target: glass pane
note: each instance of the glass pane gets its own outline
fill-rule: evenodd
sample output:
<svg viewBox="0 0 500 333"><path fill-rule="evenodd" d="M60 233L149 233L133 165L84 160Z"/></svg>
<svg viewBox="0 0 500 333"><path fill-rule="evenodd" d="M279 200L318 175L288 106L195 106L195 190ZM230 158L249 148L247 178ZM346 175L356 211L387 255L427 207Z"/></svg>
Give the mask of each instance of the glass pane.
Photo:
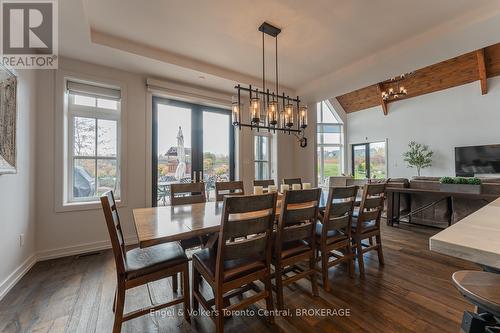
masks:
<svg viewBox="0 0 500 333"><path fill-rule="evenodd" d="M325 123L338 123L337 119L335 117L332 112L332 111L325 102L322 102L322 112L323 118L322 122Z"/></svg>
<svg viewBox="0 0 500 333"><path fill-rule="evenodd" d="M342 137L340 133L324 133L322 134L323 138L323 143L326 144L340 144L342 143L341 138L342 140Z"/></svg>
<svg viewBox="0 0 500 333"><path fill-rule="evenodd" d="M98 152L98 156L115 157L117 156L117 121L111 120L105 120L99 119L97 124L98 138L98 143L97 148Z"/></svg>
<svg viewBox="0 0 500 333"><path fill-rule="evenodd" d="M95 167L96 167L94 159L74 159L73 176L73 197L76 199L89 199L95 197L95 173L96 175Z"/></svg>
<svg viewBox="0 0 500 333"><path fill-rule="evenodd" d="M95 156L96 123L95 119L92 118L74 117L73 122L73 154L76 156Z"/></svg>
<svg viewBox="0 0 500 333"><path fill-rule="evenodd" d="M230 127L229 129L230 114L226 114L204 111L203 114L203 167L204 179L209 199L215 197L215 181L230 181L229 144Z"/></svg>
<svg viewBox="0 0 500 333"><path fill-rule="evenodd" d="M370 154L370 177L380 179L386 178L386 148L385 142L378 142L369 144Z"/></svg>
<svg viewBox="0 0 500 333"><path fill-rule="evenodd" d="M164 205L168 203L170 192L170 184L176 182L190 182L192 173L191 160L191 109L158 103L157 107L158 111L157 127L158 129L157 139L158 145L158 188L158 205Z"/></svg>
<svg viewBox="0 0 500 333"><path fill-rule="evenodd" d="M269 167L268 162L255 162L255 179L260 180L270 179L269 172Z"/></svg>
<svg viewBox="0 0 500 333"><path fill-rule="evenodd" d="M317 169L318 181L318 185L320 185L324 184L324 181L322 171L322 163L321 152L322 148L318 146L317 149Z"/></svg>
<svg viewBox="0 0 500 333"><path fill-rule="evenodd" d="M353 145L354 165L354 178L357 179L362 179L366 178L367 174L366 173L366 156L365 145L355 145L354 147Z"/></svg>
<svg viewBox="0 0 500 333"><path fill-rule="evenodd" d="M107 109L116 110L118 109L118 101L114 100L107 99L103 99L99 98L98 100L97 98L97 105L99 108L103 108Z"/></svg>
<svg viewBox="0 0 500 333"><path fill-rule="evenodd" d="M99 196L106 192L111 190L115 191L115 195L117 198L119 194L117 190L119 189L117 185L117 169L116 160L97 160L97 180L98 184L97 189L97 196Z"/></svg>
<svg viewBox="0 0 500 333"><path fill-rule="evenodd" d="M269 146L268 142L269 138L264 136L256 135L254 141L254 152L255 160L264 161L268 161L269 159Z"/></svg>
<svg viewBox="0 0 500 333"><path fill-rule="evenodd" d="M323 182L328 181L329 177L334 176L341 176L341 147L323 147Z"/></svg>
<svg viewBox="0 0 500 333"><path fill-rule="evenodd" d="M80 95L74 95L74 104L79 105L86 106L95 107L96 103L96 99L93 97L84 96Z"/></svg>

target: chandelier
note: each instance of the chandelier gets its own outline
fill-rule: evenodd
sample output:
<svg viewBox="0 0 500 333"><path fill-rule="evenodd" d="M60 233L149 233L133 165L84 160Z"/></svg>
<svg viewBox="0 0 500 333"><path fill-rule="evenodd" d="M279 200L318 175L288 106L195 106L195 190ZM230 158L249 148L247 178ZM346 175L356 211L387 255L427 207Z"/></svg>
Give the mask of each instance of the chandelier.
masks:
<svg viewBox="0 0 500 333"><path fill-rule="evenodd" d="M270 24L265 21L258 29L262 34L262 86L261 90L250 85L246 88L240 84L234 87L237 93L232 104L232 123L240 129L243 127L248 127L257 131L264 130L275 133L277 132L293 134L298 138L301 147L307 147L307 140L304 136L304 131L307 126L307 106L301 104L299 96L295 97L290 97L283 92L279 93L278 77L278 47L277 36L282 30ZM275 39L275 90L273 91L266 87L265 56L265 35L269 35ZM244 105L242 101L242 94L247 95L248 101L248 113L243 113Z"/></svg>
<svg viewBox="0 0 500 333"><path fill-rule="evenodd" d="M386 91L382 91L381 93L383 101L395 100L407 95L408 93L405 87L400 83L404 80L413 74L413 72L409 72L392 78L383 82L382 81L382 85L388 85L391 87Z"/></svg>

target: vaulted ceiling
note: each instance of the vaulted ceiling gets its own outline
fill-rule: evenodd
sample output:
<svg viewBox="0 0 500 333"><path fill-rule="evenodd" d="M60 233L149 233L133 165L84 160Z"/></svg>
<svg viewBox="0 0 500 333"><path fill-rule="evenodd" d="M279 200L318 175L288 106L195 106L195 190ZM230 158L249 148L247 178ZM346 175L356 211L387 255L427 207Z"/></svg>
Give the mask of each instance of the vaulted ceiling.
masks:
<svg viewBox="0 0 500 333"><path fill-rule="evenodd" d="M381 91L386 91L390 88L397 90L396 83L384 82L370 85L336 97L338 101L347 113L354 112L381 105L384 113L388 114L388 105L399 101L473 82L478 80L478 93L486 94L488 89L487 82L487 77L494 77L500 75L500 42L493 45L449 59L427 67L415 70L407 77L398 83L400 86L404 86L408 91L408 95L387 101L383 101L381 97Z"/></svg>
<svg viewBox="0 0 500 333"><path fill-rule="evenodd" d="M61 55L159 77L220 90L230 91L235 82L259 84L261 72L261 37L256 28L265 20L283 29L279 37L280 81L291 90L315 100L336 96L416 67L419 68L499 41L497 34L500 28L500 3L489 0L430 0L410 1L392 0L376 1L354 0L349 1L333 0L300 1L259 0L251 1L229 0L206 1L160 0L137 1L131 0L59 0L60 20L60 51ZM268 39L266 56L269 69L272 73L274 47Z"/></svg>

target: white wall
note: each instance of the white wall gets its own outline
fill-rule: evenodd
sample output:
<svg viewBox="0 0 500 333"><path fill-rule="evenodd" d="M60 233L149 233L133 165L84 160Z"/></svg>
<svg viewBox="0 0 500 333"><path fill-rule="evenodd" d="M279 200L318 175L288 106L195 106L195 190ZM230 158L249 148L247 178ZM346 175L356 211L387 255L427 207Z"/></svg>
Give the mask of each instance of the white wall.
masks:
<svg viewBox="0 0 500 333"><path fill-rule="evenodd" d="M361 111L348 114L347 122L348 144L388 140L388 177L410 177L416 175L416 169L407 168L401 157L406 150L408 142L413 140L417 142L429 145L434 152L433 163L432 167L423 170L421 175L430 176L437 176L454 175L454 148L458 146L492 144L500 144L500 78L488 79L489 90L487 95L481 95L479 81L445 90L389 104L389 114L385 117L380 107L375 107Z"/></svg>
<svg viewBox="0 0 500 333"><path fill-rule="evenodd" d="M0 270L0 298L16 281L19 276L35 262L35 172L36 168L35 157L35 121L38 110L36 106L36 70L21 70L14 73L18 76L17 109L17 174L0 175L0 251L1 255ZM24 234L25 241L23 247L20 246L19 234Z"/></svg>

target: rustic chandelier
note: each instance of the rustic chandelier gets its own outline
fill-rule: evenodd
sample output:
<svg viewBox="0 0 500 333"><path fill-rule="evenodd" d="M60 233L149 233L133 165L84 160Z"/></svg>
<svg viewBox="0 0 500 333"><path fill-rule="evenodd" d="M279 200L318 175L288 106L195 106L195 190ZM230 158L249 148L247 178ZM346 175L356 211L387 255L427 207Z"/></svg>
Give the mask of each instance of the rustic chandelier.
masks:
<svg viewBox="0 0 500 333"><path fill-rule="evenodd" d="M408 93L405 87L401 85L402 81L406 79L414 73L412 72L406 73L392 78L381 83L390 85L390 87L386 92L385 90L381 92L382 98L384 101L395 100L402 97L407 95Z"/></svg>
<svg viewBox="0 0 500 333"><path fill-rule="evenodd" d="M307 126L307 106L301 104L299 96L295 98L288 96L283 92L279 94L278 73L278 45L277 36L282 30L266 22L265 21L258 29L262 34L262 90L255 88L251 85L244 87L239 83L235 88L237 93L232 104L232 119L233 125L241 129L241 127L249 127L258 131L263 130L293 134L298 138L301 147L306 147L308 141L304 136L304 131ZM265 35L269 35L275 39L275 91L271 91L266 87L265 70ZM247 123L244 119L242 97L242 92L248 95L249 110L248 114Z"/></svg>

